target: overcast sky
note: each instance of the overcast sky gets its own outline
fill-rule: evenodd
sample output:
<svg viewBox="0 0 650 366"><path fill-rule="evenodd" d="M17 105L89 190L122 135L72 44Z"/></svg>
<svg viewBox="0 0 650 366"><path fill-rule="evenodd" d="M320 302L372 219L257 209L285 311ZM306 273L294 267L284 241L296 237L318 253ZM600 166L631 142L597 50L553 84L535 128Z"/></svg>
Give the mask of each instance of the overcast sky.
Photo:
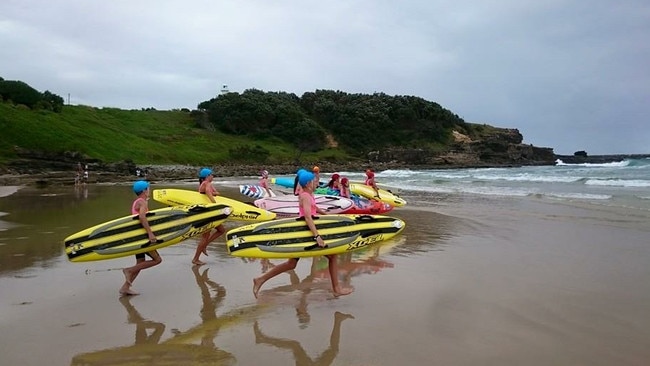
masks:
<svg viewBox="0 0 650 366"><path fill-rule="evenodd" d="M0 76L7 80L22 80L41 92L48 90L75 104L130 109L153 107L157 109L194 108L201 102L217 96L225 83L230 91L241 92L247 89L290 92L298 95L319 89L338 90L349 93L383 92L389 95L412 95L436 102L469 122L519 129L526 143L555 149L556 154L568 154L585 149L589 154L650 153L650 0L455 0L390 1L386 0L341 1L275 0L109 0L1 0L0 5Z"/></svg>

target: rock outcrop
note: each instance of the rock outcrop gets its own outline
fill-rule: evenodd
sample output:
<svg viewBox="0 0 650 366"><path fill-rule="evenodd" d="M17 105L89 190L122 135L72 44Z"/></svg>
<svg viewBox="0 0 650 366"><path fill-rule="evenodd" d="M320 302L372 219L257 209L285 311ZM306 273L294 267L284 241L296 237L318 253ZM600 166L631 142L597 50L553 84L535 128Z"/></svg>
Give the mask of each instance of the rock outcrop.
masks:
<svg viewBox="0 0 650 366"><path fill-rule="evenodd" d="M369 161L382 163L393 162L401 162L408 165L417 165L437 167L474 167L497 166L546 165L552 165L555 161L555 156L552 148L540 147L522 143L523 137L517 129L494 129L480 139L473 139L454 130L452 135L455 140L448 150L442 151L436 151L424 148L409 149L401 148L393 148L369 153Z"/></svg>

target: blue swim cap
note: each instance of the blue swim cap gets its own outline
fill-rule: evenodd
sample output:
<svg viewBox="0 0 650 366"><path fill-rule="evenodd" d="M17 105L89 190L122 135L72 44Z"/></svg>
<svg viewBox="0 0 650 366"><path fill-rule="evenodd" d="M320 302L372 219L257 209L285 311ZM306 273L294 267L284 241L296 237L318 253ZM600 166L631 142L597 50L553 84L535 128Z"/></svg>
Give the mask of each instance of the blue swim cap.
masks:
<svg viewBox="0 0 650 366"><path fill-rule="evenodd" d="M308 171L302 168L300 168L296 173L297 176L301 175L303 172L307 172Z"/></svg>
<svg viewBox="0 0 650 366"><path fill-rule="evenodd" d="M305 187L309 182L314 180L315 176L313 173L307 171L303 171L299 176L298 181L299 179L299 184L303 187Z"/></svg>
<svg viewBox="0 0 650 366"><path fill-rule="evenodd" d="M207 168L204 168L200 170L199 174L199 178L205 178L212 174L213 173L211 169Z"/></svg>
<svg viewBox="0 0 650 366"><path fill-rule="evenodd" d="M139 195L144 191L149 188L149 184L147 181L139 180L140 181L136 181L133 185L133 190L136 195Z"/></svg>

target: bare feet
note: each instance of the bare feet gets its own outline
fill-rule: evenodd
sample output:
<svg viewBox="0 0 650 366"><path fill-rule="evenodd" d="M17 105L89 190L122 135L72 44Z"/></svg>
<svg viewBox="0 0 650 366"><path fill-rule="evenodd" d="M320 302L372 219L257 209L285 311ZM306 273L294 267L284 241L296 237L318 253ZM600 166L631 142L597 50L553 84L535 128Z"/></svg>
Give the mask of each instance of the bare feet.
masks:
<svg viewBox="0 0 650 366"><path fill-rule="evenodd" d="M128 288L124 289L123 287L122 289L120 289L119 293L124 296L132 296L139 295L139 293L132 290L133 289Z"/></svg>
<svg viewBox="0 0 650 366"><path fill-rule="evenodd" d="M344 313L337 311L335 313L335 320L339 320L341 321L347 319L355 319L353 315Z"/></svg>
<svg viewBox="0 0 650 366"><path fill-rule="evenodd" d="M353 288L347 287L339 287L338 289L334 289L334 291L333 292L335 297L337 297L347 295L353 292L354 290Z"/></svg>
<svg viewBox="0 0 650 366"><path fill-rule="evenodd" d="M199 260L194 260L193 259L192 264L200 266L203 265L205 265L205 263Z"/></svg>
<svg viewBox="0 0 650 366"><path fill-rule="evenodd" d="M257 278L253 279L253 293L256 299L258 296L258 292L262 284L261 280Z"/></svg>

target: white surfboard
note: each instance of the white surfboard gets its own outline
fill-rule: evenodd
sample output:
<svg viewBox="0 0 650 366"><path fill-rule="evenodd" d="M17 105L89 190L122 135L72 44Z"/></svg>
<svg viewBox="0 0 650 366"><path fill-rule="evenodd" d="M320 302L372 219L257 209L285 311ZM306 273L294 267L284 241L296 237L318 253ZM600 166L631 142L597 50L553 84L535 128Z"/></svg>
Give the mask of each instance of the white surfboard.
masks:
<svg viewBox="0 0 650 366"><path fill-rule="evenodd" d="M271 190L267 190L263 187L258 185L239 185L240 193L248 197L257 199L269 197L276 197L276 194Z"/></svg>
<svg viewBox="0 0 650 366"><path fill-rule="evenodd" d="M279 216L286 217L293 217L299 215L299 200L298 196L292 195L281 195L283 196L267 197L254 201L255 206L274 213ZM354 202L348 198L338 196L318 195L314 195L317 207L321 210L329 214L339 214L343 213L349 209L354 207Z"/></svg>

